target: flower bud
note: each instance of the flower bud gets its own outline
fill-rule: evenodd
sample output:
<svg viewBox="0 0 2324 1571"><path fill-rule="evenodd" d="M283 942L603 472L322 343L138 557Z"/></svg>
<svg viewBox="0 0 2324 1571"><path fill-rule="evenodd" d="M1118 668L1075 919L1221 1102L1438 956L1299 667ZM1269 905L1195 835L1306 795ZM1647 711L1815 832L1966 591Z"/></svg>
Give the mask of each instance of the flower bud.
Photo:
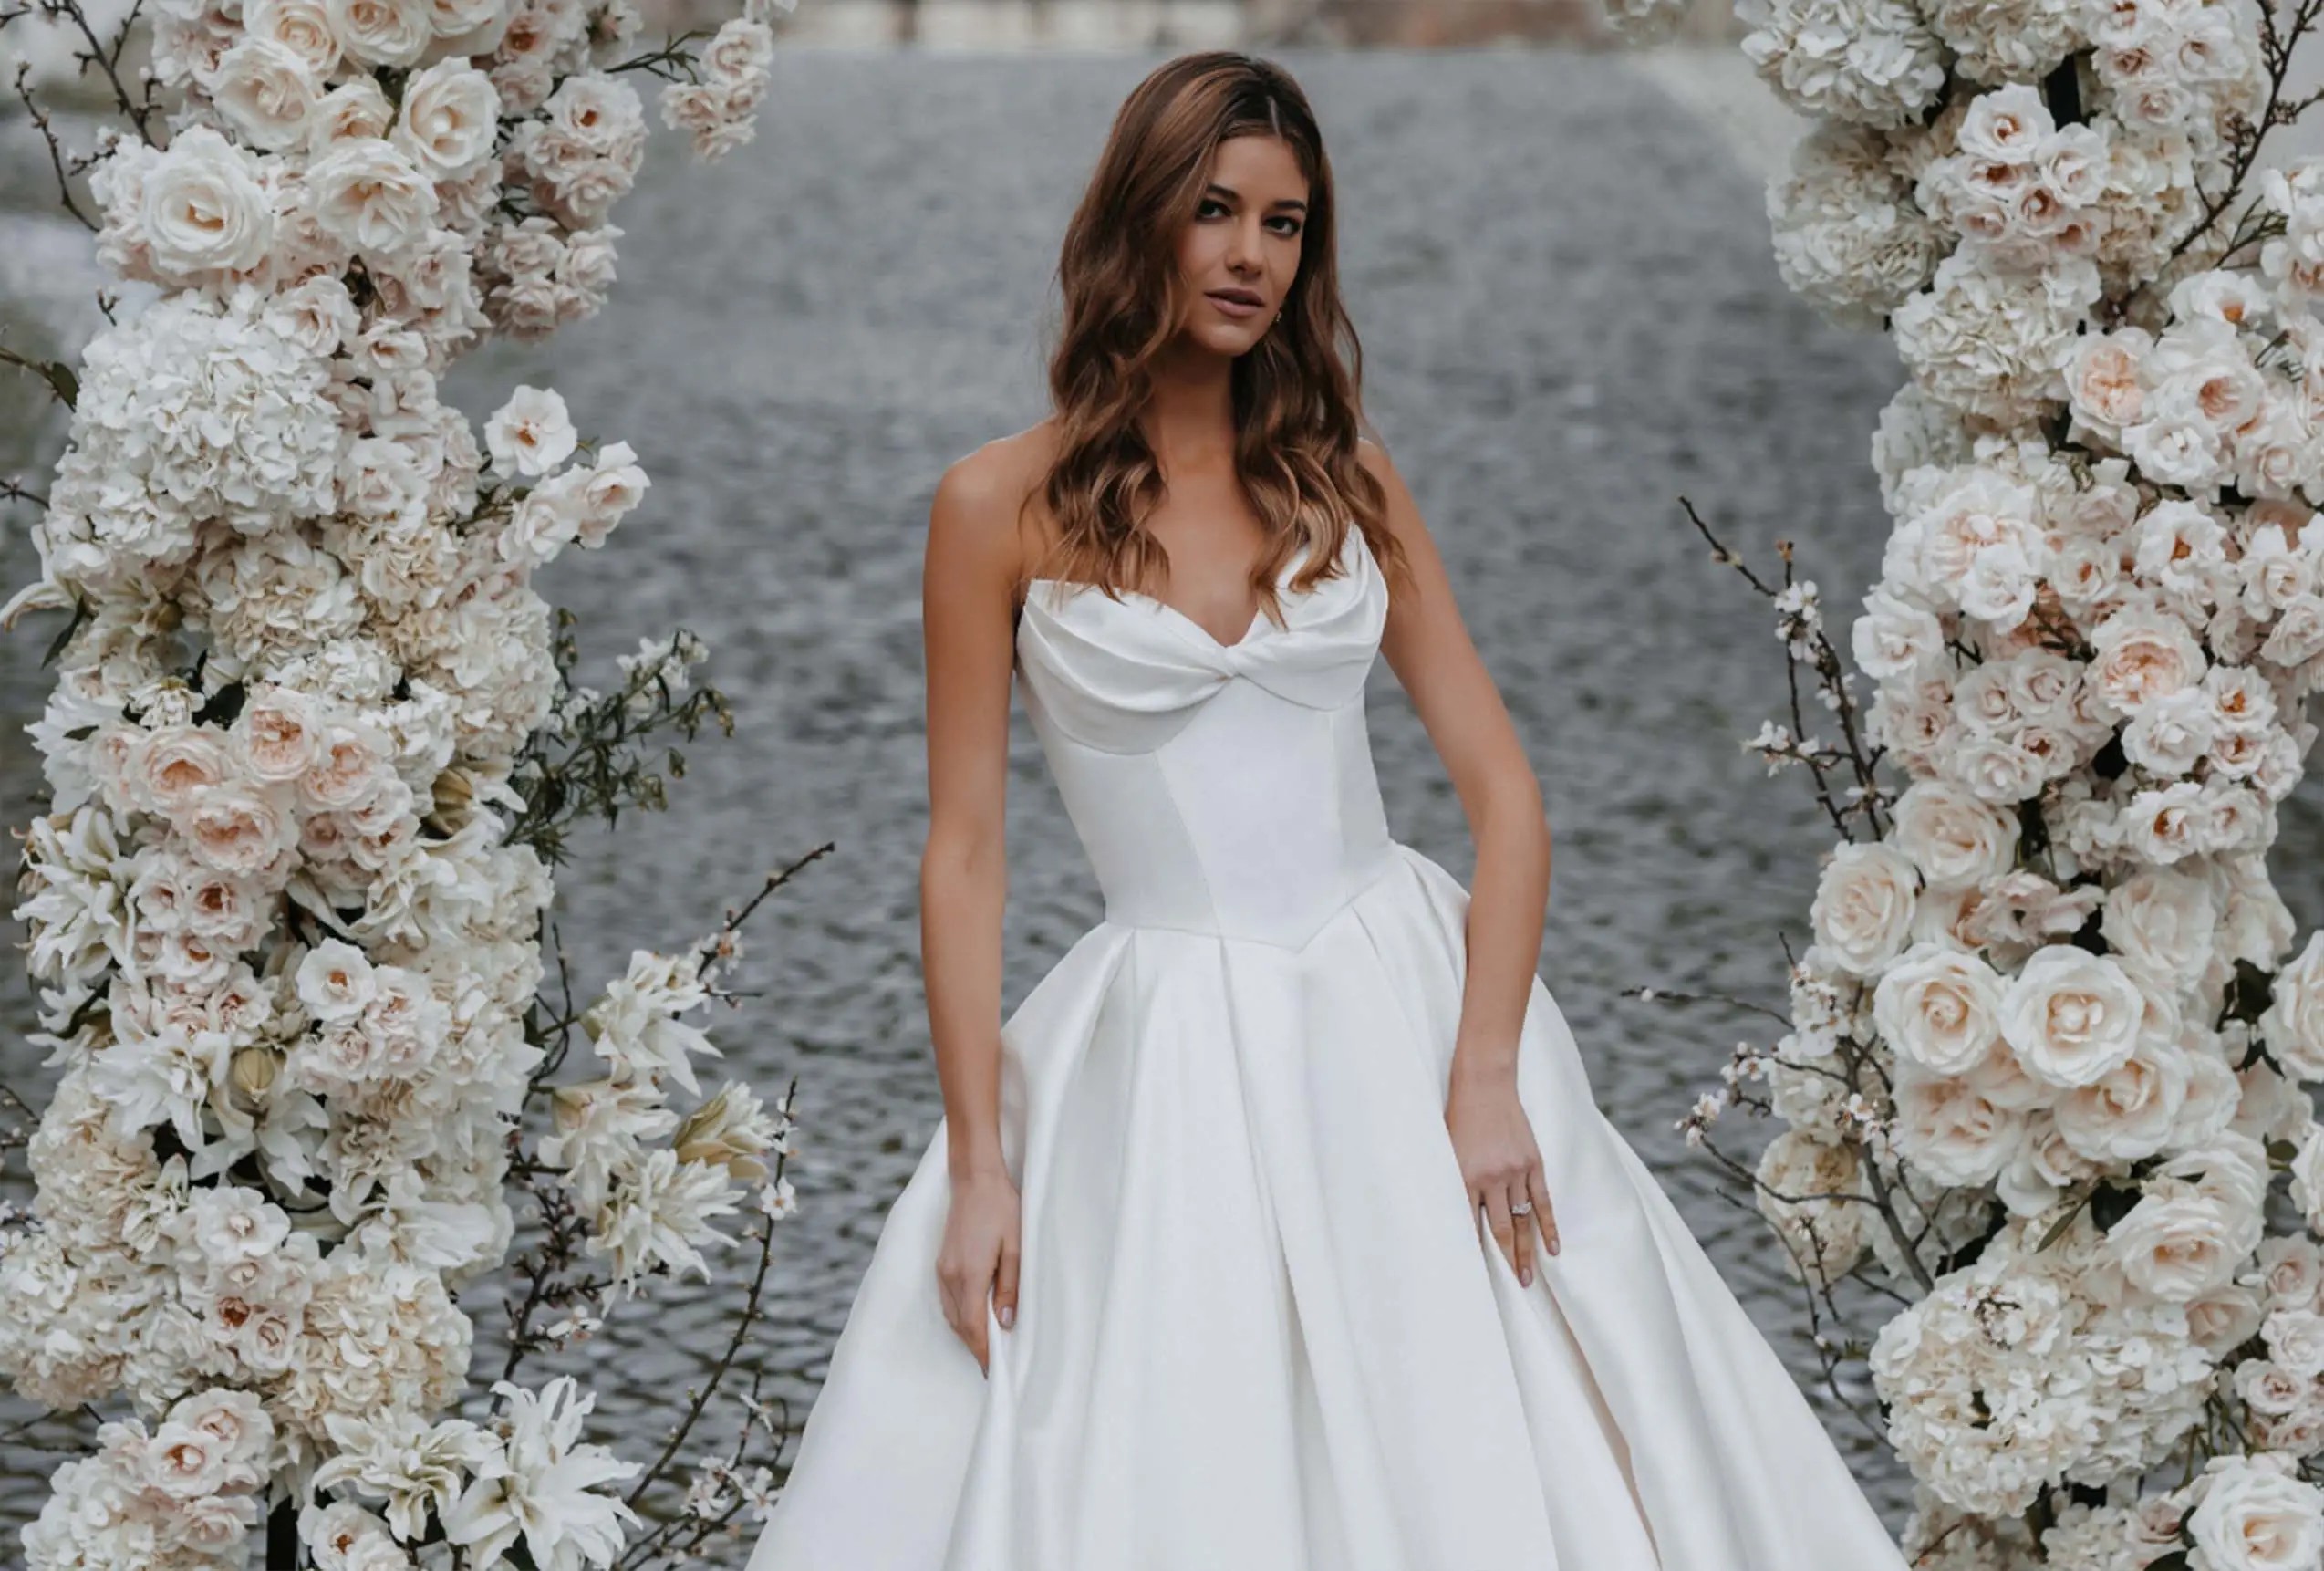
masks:
<svg viewBox="0 0 2324 1571"><path fill-rule="evenodd" d="M234 1087L254 1100L263 1098L275 1081L283 1062L283 1055L274 1047L265 1046L249 1046L237 1050L233 1056L230 1066L230 1078Z"/></svg>
<svg viewBox="0 0 2324 1571"><path fill-rule="evenodd" d="M758 1158L768 1145L756 1122L757 1103L745 1087L731 1082L694 1109L681 1124L673 1139L674 1154L682 1161L723 1166L737 1181L758 1181L766 1178L768 1170Z"/></svg>

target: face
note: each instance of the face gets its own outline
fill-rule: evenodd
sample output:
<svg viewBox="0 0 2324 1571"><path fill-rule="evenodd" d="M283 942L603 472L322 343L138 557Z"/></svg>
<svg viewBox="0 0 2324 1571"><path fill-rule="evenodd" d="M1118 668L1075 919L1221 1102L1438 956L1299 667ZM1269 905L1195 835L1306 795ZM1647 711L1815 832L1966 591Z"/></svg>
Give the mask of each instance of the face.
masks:
<svg viewBox="0 0 2324 1571"><path fill-rule="evenodd" d="M1194 341L1222 356L1240 356L1265 338L1298 273L1307 217L1308 184L1289 145L1273 136L1251 135L1229 138L1218 148L1207 185L1178 242L1178 265L1192 303L1181 331Z"/></svg>

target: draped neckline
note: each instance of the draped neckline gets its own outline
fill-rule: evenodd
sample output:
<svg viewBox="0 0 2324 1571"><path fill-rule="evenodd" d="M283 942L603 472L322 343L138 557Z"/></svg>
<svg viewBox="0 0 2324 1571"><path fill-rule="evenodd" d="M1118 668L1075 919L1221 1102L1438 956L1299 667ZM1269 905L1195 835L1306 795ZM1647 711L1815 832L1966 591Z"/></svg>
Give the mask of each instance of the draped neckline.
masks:
<svg viewBox="0 0 2324 1571"><path fill-rule="evenodd" d="M1126 598L1146 606L1218 654L1231 654L1246 648L1258 635L1267 620L1264 606L1258 608L1240 636L1230 643L1220 640L1190 615L1159 598L1135 588L1123 588L1116 592ZM1033 588L1045 585L1104 594L1103 588L1089 581L1044 577L1026 579L1028 602ZM1302 544L1289 563L1276 575L1275 585L1280 597L1286 580L1300 568L1312 551L1312 544ZM1347 536L1360 540L1362 530L1351 524ZM1312 596L1321 584L1300 593Z"/></svg>

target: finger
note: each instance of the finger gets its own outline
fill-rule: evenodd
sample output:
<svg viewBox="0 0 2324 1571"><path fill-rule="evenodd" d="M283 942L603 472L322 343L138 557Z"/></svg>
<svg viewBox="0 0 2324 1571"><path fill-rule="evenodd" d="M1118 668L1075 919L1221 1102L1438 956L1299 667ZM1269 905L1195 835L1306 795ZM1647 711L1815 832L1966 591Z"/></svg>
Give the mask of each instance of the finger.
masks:
<svg viewBox="0 0 2324 1571"><path fill-rule="evenodd" d="M1003 1329L1012 1328L1016 1313L1021 1251L1016 1243L1012 1242L1004 1245L1001 1259L994 1297L998 1322Z"/></svg>
<svg viewBox="0 0 2324 1571"><path fill-rule="evenodd" d="M989 1374L989 1340L987 1333L988 1316L985 1294L980 1293L974 1296L979 1308L972 1320L972 1334L969 1345L978 1360L980 1369Z"/></svg>
<svg viewBox="0 0 2324 1571"><path fill-rule="evenodd" d="M1551 1254L1559 1254L1560 1243L1553 1206L1543 1167L1538 1160L1529 1169L1526 1181L1527 1190L1535 1205L1533 1216L1545 1245Z"/></svg>
<svg viewBox="0 0 2324 1571"><path fill-rule="evenodd" d="M1509 1201L1506 1190L1496 1188L1487 1192L1483 1198L1489 1225L1497 1244L1514 1269L1516 1257L1513 1219L1509 1211Z"/></svg>
<svg viewBox="0 0 2324 1571"><path fill-rule="evenodd" d="M1532 1279L1536 1233L1532 1214L1516 1217L1513 1207L1525 1202L1526 1194L1521 1179L1518 1187L1511 1191L1507 1202L1512 1207L1515 1267L1521 1285L1530 1285Z"/></svg>
<svg viewBox="0 0 2324 1571"><path fill-rule="evenodd" d="M939 1281L939 1293L942 1310L946 1322L964 1345L973 1348L973 1343L960 1310L960 1299L949 1278Z"/></svg>

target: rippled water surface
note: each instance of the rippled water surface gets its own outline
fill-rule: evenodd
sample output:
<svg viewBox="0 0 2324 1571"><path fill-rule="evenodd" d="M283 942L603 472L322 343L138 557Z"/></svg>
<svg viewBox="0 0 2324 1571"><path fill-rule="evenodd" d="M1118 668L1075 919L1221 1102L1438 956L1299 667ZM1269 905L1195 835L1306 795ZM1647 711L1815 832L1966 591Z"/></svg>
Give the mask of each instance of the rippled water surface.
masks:
<svg viewBox="0 0 2324 1571"><path fill-rule="evenodd" d="M559 562L545 589L582 614L590 681L610 683L613 656L682 623L704 636L742 728L690 748L674 813L584 836L559 880L562 935L577 975L594 989L638 945L669 948L708 930L770 870L831 839L836 848L753 918L750 1004L714 1025L732 1060L771 1094L799 1077L801 1214L785 1225L765 1357L796 1418L806 1412L881 1221L940 1113L918 977L916 874L924 819L918 576L927 505L947 463L1044 414L1041 369L1057 239L1117 104L1156 57L1014 58L786 55L756 143L718 167L693 166L668 136L617 220L626 232L613 309L542 346L503 345L459 368L447 390L480 421L516 382L555 385L586 432L634 444L653 487L606 550ZM1763 1223L1715 1191L1711 1164L1670 1132L1751 1020L1620 997L1638 983L1782 1000L1785 936L1799 944L1826 831L1798 779L1768 780L1738 743L1782 709L1781 650L1760 601L1707 555L1678 505L1683 494L1766 574L1786 536L1843 619L1876 567L1883 524L1866 441L1899 372L1882 340L1825 328L1776 277L1758 181L1647 80L1603 57L1500 53L1285 57L1316 100L1340 185L1345 293L1364 338L1369 410L1440 543L1470 628L1545 785L1556 850L1541 967L1578 1038L1605 1109L1662 1178L1756 1319L1803 1379L1815 1369L1800 1305ZM1021 713L1013 728L1004 1005L1013 1004L1100 912L1095 887ZM669 1291L599 1345L600 1409L645 1452L673 1391L706 1367L731 1296ZM1460 805L1385 661L1374 671L1371 724L1393 831L1467 879L1471 861ZM47 624L0 644L7 818L21 821L37 777L16 726L37 711ZM1828 1402L1822 1410L1893 1527L1903 1523L1903 1483L1881 1448ZM0 1514L9 1546L55 1458L15 1451ZM2319 838L2316 791L2288 803L2281 867L2312 870ZM22 984L9 986L5 1065L18 1084L38 1085ZM2304 929L2320 914L2311 872L2284 878ZM25 543L0 546L12 585L33 568ZM1755 1155L1762 1131L1734 1129L1729 1149Z"/></svg>

